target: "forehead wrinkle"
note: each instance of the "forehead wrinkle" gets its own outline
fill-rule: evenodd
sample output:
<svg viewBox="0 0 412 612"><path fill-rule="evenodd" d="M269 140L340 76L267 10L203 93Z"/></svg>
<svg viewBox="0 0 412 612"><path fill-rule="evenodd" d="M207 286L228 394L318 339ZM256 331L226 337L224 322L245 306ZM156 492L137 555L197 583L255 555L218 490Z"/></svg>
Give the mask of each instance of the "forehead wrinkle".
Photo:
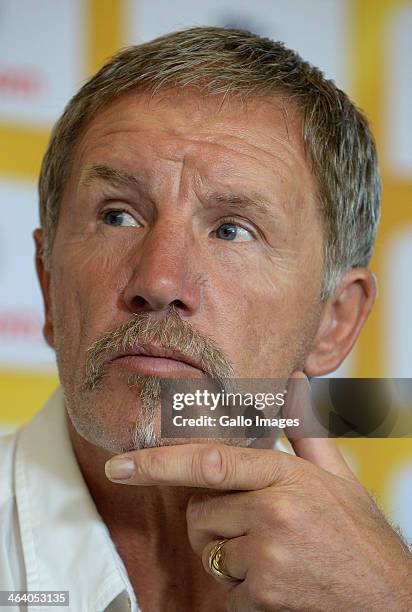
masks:
<svg viewBox="0 0 412 612"><path fill-rule="evenodd" d="M221 126L216 126L211 134L210 127L199 127L197 133L191 132L192 126L184 125L180 130L176 128L167 130L163 129L161 138L163 150L160 156L169 161L176 161L181 162L186 155L190 157L197 154L198 147L207 147L214 156L213 149L216 149L222 153L226 150L230 155L233 153L250 159L262 166L262 153L268 160L269 164L273 163L274 158L290 170L296 162L301 166L307 168L306 158L304 150L298 143L293 141L290 134L287 120L284 120L285 126L285 136L258 132L253 135L259 137L259 144L254 142L255 138L250 139L253 133L245 135L238 128L234 134L227 131L227 125L223 131ZM284 152L280 151L278 145L275 150L272 144L281 145Z"/></svg>
<svg viewBox="0 0 412 612"><path fill-rule="evenodd" d="M88 167L83 173L80 179L79 184L80 187L84 186L89 187L94 181L103 181L115 187L125 186L142 189L146 189L146 184L142 177L134 173L103 164L95 164Z"/></svg>
<svg viewBox="0 0 412 612"><path fill-rule="evenodd" d="M259 167L270 171L272 177L280 176L281 180L296 182L296 169L312 176L305 157L299 154L299 150L289 141L283 137L270 135L270 146L262 144L255 144L239 136L225 136L225 142L214 142L214 138L204 138L199 141L196 137L191 139L192 145L188 151L189 155L196 151L197 145L208 147L215 160L220 160L231 173L235 171L238 176L245 174L246 164L251 163L247 168L247 174L259 171ZM280 144L283 150L278 150ZM275 150L274 143L278 145ZM242 146L243 142L247 145Z"/></svg>

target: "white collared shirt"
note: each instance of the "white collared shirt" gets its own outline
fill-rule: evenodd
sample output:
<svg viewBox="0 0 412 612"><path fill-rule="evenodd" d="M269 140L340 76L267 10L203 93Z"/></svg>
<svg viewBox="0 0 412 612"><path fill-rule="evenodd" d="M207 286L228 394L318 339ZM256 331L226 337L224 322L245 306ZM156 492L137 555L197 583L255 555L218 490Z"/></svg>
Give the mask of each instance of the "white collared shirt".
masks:
<svg viewBox="0 0 412 612"><path fill-rule="evenodd" d="M39 413L15 433L0 437L0 590L31 591L69 591L69 607L53 606L42 607L30 605L28 611L85 612L139 612L139 608L125 567L110 536L108 529L99 514L81 473L68 434L62 390L60 386ZM2 607L1 610L18 611L17 607Z"/></svg>

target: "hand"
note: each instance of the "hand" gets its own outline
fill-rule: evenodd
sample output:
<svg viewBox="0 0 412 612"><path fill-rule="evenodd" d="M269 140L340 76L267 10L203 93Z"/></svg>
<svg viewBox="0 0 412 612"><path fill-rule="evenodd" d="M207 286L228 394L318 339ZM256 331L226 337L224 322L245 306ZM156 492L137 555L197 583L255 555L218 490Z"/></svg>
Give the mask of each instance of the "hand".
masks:
<svg viewBox="0 0 412 612"><path fill-rule="evenodd" d="M201 557L205 571L211 574L208 563L210 551L219 539L228 538L223 550L223 563L226 573L238 579L227 594L227 611L315 610L320 611L412 611L412 557L400 538L391 528L367 492L349 469L332 439L307 439L291 440L296 456L272 450L242 448L218 444L209 445L193 444L138 450L121 456L133 459L135 471L131 478L120 482L133 485L164 485L208 488L214 491L210 494L196 494L191 497L187 509L188 534L192 548Z"/></svg>

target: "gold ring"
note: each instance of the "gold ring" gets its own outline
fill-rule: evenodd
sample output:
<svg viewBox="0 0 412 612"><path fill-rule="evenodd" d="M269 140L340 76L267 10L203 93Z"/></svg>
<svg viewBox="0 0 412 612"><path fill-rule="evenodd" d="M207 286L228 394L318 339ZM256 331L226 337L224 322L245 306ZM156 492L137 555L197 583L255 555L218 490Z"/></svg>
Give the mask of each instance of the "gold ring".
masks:
<svg viewBox="0 0 412 612"><path fill-rule="evenodd" d="M223 580L228 581L237 581L238 579L226 573L223 569L222 564L222 551L223 547L228 540L229 539L223 539L216 543L211 550L209 554L209 560L208 558L209 567L213 575Z"/></svg>

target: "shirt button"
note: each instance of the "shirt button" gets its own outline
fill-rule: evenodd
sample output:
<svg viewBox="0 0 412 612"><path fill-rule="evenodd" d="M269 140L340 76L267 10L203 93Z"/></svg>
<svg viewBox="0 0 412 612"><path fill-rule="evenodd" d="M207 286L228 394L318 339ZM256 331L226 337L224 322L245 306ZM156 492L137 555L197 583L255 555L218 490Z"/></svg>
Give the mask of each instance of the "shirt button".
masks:
<svg viewBox="0 0 412 612"><path fill-rule="evenodd" d="M130 598L128 598L128 606L129 610L132 610L132 606Z"/></svg>

